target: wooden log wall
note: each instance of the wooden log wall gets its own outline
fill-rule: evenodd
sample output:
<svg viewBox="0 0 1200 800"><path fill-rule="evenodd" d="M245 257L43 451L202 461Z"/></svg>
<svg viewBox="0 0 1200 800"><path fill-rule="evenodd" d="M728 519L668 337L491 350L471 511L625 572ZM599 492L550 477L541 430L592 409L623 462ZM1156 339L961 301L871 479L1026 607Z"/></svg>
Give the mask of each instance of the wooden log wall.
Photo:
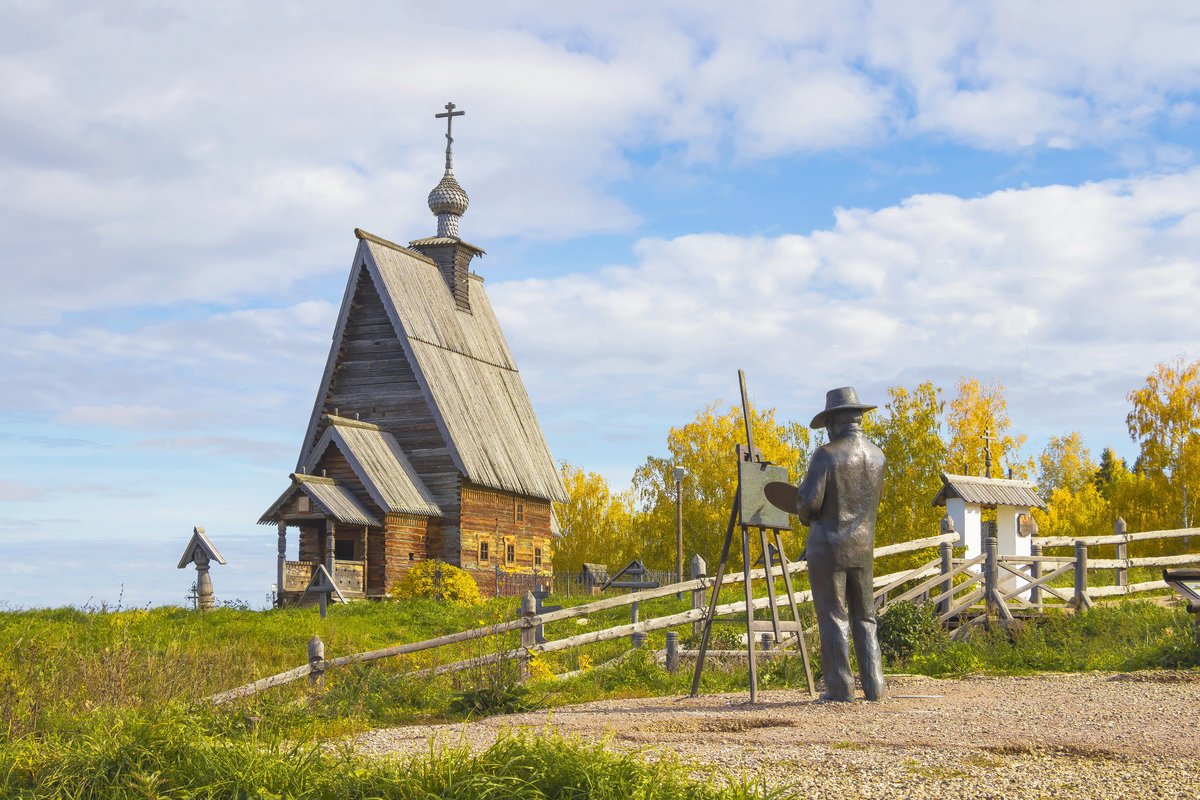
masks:
<svg viewBox="0 0 1200 800"><path fill-rule="evenodd" d="M389 514L386 518L384 544L386 567L386 584L382 584L385 591L389 590L415 564L426 560L429 519L421 516L397 514ZM381 568L380 573L381 584L383 579Z"/></svg>
<svg viewBox="0 0 1200 800"><path fill-rule="evenodd" d="M462 491L461 541L458 553L459 565L469 570L490 570L497 564L507 572L552 572L551 554L550 505L548 501L468 484L464 484ZM479 560L479 545L482 541L489 544L489 556L487 562ZM512 544L515 559L507 560L507 547ZM541 549L541 564L537 563L536 552Z"/></svg>

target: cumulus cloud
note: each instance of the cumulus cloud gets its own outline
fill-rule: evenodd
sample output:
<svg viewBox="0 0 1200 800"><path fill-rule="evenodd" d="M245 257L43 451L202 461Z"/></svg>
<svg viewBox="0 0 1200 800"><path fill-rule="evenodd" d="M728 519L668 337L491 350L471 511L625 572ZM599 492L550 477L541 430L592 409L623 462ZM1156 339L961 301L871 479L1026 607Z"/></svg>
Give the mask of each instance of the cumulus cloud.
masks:
<svg viewBox="0 0 1200 800"><path fill-rule="evenodd" d="M998 192L975 199L927 194L881 210L841 209L834 226L807 236L745 237L710 234L641 242L636 263L588 275L497 283L489 291L535 397L550 409L586 406L609 410L608 425L649 401L684 414L717 397L731 398L734 369L744 366L770 386L768 402L799 418L832 386L859 383L877 398L887 385L931 378L948 386L962 374L1001 378L1026 431L1056 433L1085 427L1114 433L1123 427L1125 392L1140 385L1155 362L1195 347L1200 338L1200 323L1192 307L1200 289L1200 169L1182 174Z"/></svg>
<svg viewBox="0 0 1200 800"><path fill-rule="evenodd" d="M344 268L344 239L355 224L385 235L433 229L421 199L438 177L441 141L431 114L451 95L468 113L458 147L471 166L467 189L476 200L465 235L565 238L634 228L639 215L619 199L615 187L634 170L629 153L679 146L690 161L753 160L929 134L1001 150L1098 144L1128 149L1126 139L1160 122L1180 124L1194 116L1200 70L1195 47L1200 15L1179 4L910 3L899 6L616 2L599 15L593 6L461 3L451 21L440 7L362 1L345 8L300 3L291 10L211 4L150 8L128 2L69 12L38 4L9 10L0 61L0 230L11 269L0 311L10 324L40 325L72 311L191 302L229 302L276 292ZM1134 147L1127 158L1186 159L1177 149Z"/></svg>

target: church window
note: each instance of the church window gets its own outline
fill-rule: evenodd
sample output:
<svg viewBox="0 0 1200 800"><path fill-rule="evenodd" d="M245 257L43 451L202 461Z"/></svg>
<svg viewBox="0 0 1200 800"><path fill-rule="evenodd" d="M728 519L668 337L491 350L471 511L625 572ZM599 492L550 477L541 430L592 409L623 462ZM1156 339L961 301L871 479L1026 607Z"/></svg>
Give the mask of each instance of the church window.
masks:
<svg viewBox="0 0 1200 800"><path fill-rule="evenodd" d="M515 562L515 545L510 542L506 544L506 560L509 564Z"/></svg>
<svg viewBox="0 0 1200 800"><path fill-rule="evenodd" d="M542 566L542 549L539 547L534 547L534 562L535 566Z"/></svg>
<svg viewBox="0 0 1200 800"><path fill-rule="evenodd" d="M478 561L485 562L489 560L489 543L484 541L479 543L479 550Z"/></svg>
<svg viewBox="0 0 1200 800"><path fill-rule="evenodd" d="M519 502L516 502L515 509L515 518L517 522L524 522L524 514L523 503Z"/></svg>

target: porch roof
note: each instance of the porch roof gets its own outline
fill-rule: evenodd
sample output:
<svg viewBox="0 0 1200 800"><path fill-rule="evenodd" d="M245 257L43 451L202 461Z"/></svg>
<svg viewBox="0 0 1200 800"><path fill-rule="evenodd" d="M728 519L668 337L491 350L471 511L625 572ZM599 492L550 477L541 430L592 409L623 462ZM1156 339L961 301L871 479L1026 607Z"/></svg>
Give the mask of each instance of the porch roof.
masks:
<svg viewBox="0 0 1200 800"><path fill-rule="evenodd" d="M386 512L438 517L445 516L393 436L376 425L332 415L324 415L328 426L303 467L308 471L315 471L327 448L332 445L337 447L345 457L373 501Z"/></svg>
<svg viewBox="0 0 1200 800"><path fill-rule="evenodd" d="M295 473L290 476L293 483L259 519L259 524L271 524L280 521L280 510L299 492L308 496L324 514L340 523L373 526L377 526L381 524L352 493L333 479L329 478L299 473Z"/></svg>

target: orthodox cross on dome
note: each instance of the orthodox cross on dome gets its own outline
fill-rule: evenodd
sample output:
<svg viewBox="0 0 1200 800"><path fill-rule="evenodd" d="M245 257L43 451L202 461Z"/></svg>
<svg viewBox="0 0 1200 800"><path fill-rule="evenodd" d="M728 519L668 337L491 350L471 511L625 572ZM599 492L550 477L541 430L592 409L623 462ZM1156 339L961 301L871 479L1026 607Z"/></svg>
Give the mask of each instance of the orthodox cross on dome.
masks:
<svg viewBox="0 0 1200 800"><path fill-rule="evenodd" d="M452 102L448 102L445 107L445 113L441 113L435 114L435 118L444 118L447 120L446 145L446 167L447 172L452 171L452 122L454 117L465 115L465 111L455 111L456 105Z"/></svg>
<svg viewBox="0 0 1200 800"><path fill-rule="evenodd" d="M447 119L445 172L441 180L430 193L428 199L429 208L438 219L438 237L446 237L459 238L458 221L465 212L469 202L467 194L454 177L452 161L452 122L454 117L465 115L464 111L455 111L455 103L447 102L444 113L435 114L435 118L443 118Z"/></svg>

